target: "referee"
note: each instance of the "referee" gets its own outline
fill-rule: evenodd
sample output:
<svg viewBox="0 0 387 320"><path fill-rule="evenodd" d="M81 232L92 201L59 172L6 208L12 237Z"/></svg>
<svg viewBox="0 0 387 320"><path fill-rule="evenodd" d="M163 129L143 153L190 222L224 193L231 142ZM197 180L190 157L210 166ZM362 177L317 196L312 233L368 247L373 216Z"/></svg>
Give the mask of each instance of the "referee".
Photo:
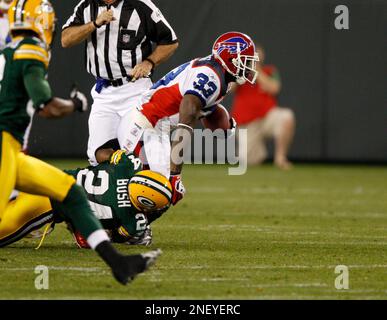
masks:
<svg viewBox="0 0 387 320"><path fill-rule="evenodd" d="M111 153L111 149L116 148L117 129L122 118L140 103L142 94L152 86L151 75L155 67L165 61L174 53L178 46L178 42L175 32L159 10L151 0L81 0L75 8L73 14L67 21L63 27L61 40L63 48L68 48L86 41L86 69L96 79L96 83L92 90L93 103L89 119L89 137L87 153L91 164L95 165L105 160Z"/></svg>

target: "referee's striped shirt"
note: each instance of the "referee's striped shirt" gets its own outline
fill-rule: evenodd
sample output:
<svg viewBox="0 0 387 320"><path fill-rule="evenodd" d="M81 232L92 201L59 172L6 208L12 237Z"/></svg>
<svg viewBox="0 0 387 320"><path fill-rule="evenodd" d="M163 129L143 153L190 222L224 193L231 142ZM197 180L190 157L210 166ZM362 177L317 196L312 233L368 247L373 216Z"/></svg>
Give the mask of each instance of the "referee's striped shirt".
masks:
<svg viewBox="0 0 387 320"><path fill-rule="evenodd" d="M152 53L152 42L161 45L166 45L176 43L177 39L175 32L159 10L151 0L118 0L109 7L113 9L116 20L107 25L100 28L93 32L87 40L86 49L86 65L87 71L95 77L114 80L113 79L126 78L135 65L140 63ZM102 0L82 0L75 8L73 14L63 26L63 30L69 27L83 25L95 20L99 14L108 9L107 6Z"/></svg>

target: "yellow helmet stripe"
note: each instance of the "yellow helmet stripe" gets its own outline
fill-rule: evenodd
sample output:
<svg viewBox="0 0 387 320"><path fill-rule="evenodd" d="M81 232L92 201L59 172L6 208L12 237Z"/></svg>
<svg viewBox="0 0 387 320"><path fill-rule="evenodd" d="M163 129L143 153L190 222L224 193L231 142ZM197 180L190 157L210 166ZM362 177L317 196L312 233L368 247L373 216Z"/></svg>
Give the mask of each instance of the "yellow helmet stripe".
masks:
<svg viewBox="0 0 387 320"><path fill-rule="evenodd" d="M172 192L167 188L163 185L158 182L159 181L154 180L151 178L138 175L135 175L130 181L130 183L135 183L144 185L150 187L164 195L167 199L171 199L172 197Z"/></svg>

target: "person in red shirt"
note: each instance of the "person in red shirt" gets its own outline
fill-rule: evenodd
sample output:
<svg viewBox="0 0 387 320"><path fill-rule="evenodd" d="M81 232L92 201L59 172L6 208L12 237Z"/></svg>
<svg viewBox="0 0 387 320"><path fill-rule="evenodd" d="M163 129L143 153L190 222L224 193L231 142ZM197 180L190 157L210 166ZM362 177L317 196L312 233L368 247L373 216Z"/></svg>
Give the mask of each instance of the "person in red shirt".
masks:
<svg viewBox="0 0 387 320"><path fill-rule="evenodd" d="M247 165L256 165L261 163L267 158L267 151L265 141L270 138L274 139L275 145L274 164L284 170L290 169L292 165L287 158L288 151L293 139L295 128L295 116L291 109L278 106L277 96L281 89L281 81L279 73L276 67L272 65L264 65L265 53L264 49L261 45L257 45L257 49L260 61L257 65L258 75L257 81L254 85L247 83L236 87L235 92L235 96L232 110L232 114L240 128L247 128Z"/></svg>

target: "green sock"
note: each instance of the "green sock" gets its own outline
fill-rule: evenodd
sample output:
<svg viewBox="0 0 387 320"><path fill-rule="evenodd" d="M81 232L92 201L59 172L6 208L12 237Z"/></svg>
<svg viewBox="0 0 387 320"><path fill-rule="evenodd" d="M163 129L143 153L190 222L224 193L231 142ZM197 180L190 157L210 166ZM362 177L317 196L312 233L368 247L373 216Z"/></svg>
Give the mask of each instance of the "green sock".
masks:
<svg viewBox="0 0 387 320"><path fill-rule="evenodd" d="M75 184L74 184L69 191L66 197L63 202L65 216L71 221L76 230L78 230L85 239L88 239L93 232L104 229L98 219L94 216L87 199L85 193L81 187Z"/></svg>

